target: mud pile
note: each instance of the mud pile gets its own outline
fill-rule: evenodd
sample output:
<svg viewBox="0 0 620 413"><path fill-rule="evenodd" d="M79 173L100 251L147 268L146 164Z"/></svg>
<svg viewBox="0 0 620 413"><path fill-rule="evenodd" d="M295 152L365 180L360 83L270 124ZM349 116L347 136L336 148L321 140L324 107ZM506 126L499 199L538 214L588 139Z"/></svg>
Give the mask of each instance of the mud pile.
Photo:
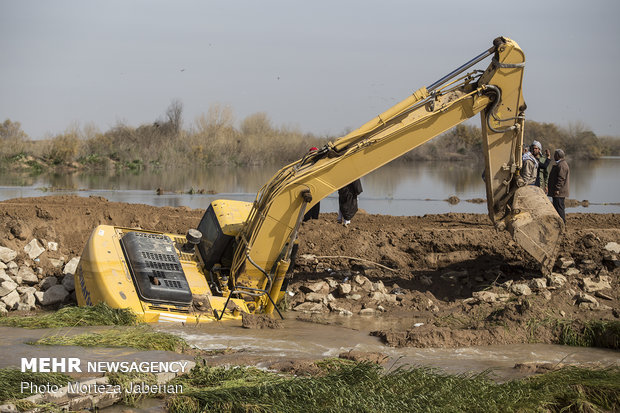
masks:
<svg viewBox="0 0 620 413"><path fill-rule="evenodd" d="M359 213L348 228L337 224L335 214L321 214L320 219L303 223L300 233L298 254L293 278L289 284L287 298L289 308L300 317L323 322L334 322L332 318L321 320L327 315L380 317L385 320L403 318L405 327L375 331L386 343L396 346L453 346L536 341L553 342L563 322L616 319L620 314L618 286L620 274L617 245L620 241L620 214L569 214L566 234L554 272L550 277L542 277L537 264L504 232L497 232L485 214L447 214L416 217L395 217ZM53 265L56 259L66 262L79 256L93 228L100 224L105 224L184 234L190 228L196 227L204 211L180 207L163 207L109 202L101 197L55 196L17 199L0 202L0 246L17 251L16 264L40 267L39 275L41 283L47 276L63 277L62 270ZM59 244L57 251L44 251L34 263L23 248L34 239L44 247L51 242Z"/></svg>

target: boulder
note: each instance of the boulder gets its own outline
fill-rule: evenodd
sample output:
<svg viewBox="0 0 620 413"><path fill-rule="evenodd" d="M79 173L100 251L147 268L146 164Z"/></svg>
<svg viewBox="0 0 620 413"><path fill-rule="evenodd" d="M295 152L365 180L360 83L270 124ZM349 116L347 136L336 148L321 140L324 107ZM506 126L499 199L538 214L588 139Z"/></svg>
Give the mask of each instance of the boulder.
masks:
<svg viewBox="0 0 620 413"><path fill-rule="evenodd" d="M582 286L583 290L587 293L591 293L608 289L612 288L610 283L611 279L609 276L598 276L598 280L587 277L582 280Z"/></svg>
<svg viewBox="0 0 620 413"><path fill-rule="evenodd" d="M576 276L580 274L580 272L578 269L574 268L569 268L565 273L566 276L568 277L572 276Z"/></svg>
<svg viewBox="0 0 620 413"><path fill-rule="evenodd" d="M18 271L18 265L13 261L11 261L7 263L7 268L9 273L15 275L17 275Z"/></svg>
<svg viewBox="0 0 620 413"><path fill-rule="evenodd" d="M61 284L64 286L67 291L71 292L75 290L75 282L74 275L70 274L66 274L62 280Z"/></svg>
<svg viewBox="0 0 620 413"><path fill-rule="evenodd" d="M70 274L74 275L78 266L80 258L78 257L74 257L66 264L63 270L63 274Z"/></svg>
<svg viewBox="0 0 620 413"><path fill-rule="evenodd" d="M307 302L311 302L322 303L326 300L326 294L312 292L307 294L306 293L305 299Z"/></svg>
<svg viewBox="0 0 620 413"><path fill-rule="evenodd" d="M566 269L570 267L574 267L575 265L575 263L573 259L572 258L560 257L558 260L559 267L562 269Z"/></svg>
<svg viewBox="0 0 620 413"><path fill-rule="evenodd" d="M349 294L352 290L351 284L347 283L342 283L338 285L338 293L343 296Z"/></svg>
<svg viewBox="0 0 620 413"><path fill-rule="evenodd" d="M321 313L325 311L325 310L324 306L320 303L306 302L303 303L298 305L299 306L294 307L294 311L298 311L308 313Z"/></svg>
<svg viewBox="0 0 620 413"><path fill-rule="evenodd" d="M17 277L20 277L23 283L31 284L31 285L40 283L39 282L39 278L38 277L31 268L25 265L24 265L19 268L18 274L17 272Z"/></svg>
<svg viewBox="0 0 620 413"><path fill-rule="evenodd" d="M620 254L620 244L619 244L615 242L610 242L606 244L604 248L608 251L613 253Z"/></svg>
<svg viewBox="0 0 620 413"><path fill-rule="evenodd" d="M544 278L535 278L530 280L528 284L531 289L537 291L545 289L547 286L547 280Z"/></svg>
<svg viewBox="0 0 620 413"><path fill-rule="evenodd" d="M353 279L354 282L361 286L364 290L369 291L373 290L372 289L372 284L368 278L362 275L356 275Z"/></svg>
<svg viewBox="0 0 620 413"><path fill-rule="evenodd" d="M516 295L523 296L531 295L533 293L528 285L519 283L520 284L514 284L510 287L510 291Z"/></svg>
<svg viewBox="0 0 620 413"><path fill-rule="evenodd" d="M56 242L48 242L47 245L47 250L50 251L57 251L58 249L58 243Z"/></svg>
<svg viewBox="0 0 620 413"><path fill-rule="evenodd" d="M37 239L33 239L25 246L24 247L24 251L28 256L29 258L33 260L40 256L46 250L38 243Z"/></svg>
<svg viewBox="0 0 620 413"><path fill-rule="evenodd" d="M16 290L15 290L0 299L6 306L7 309L10 310L16 308L18 303L19 303L20 297Z"/></svg>
<svg viewBox="0 0 620 413"><path fill-rule="evenodd" d="M373 283L372 284L372 291L377 291L381 293L387 294L388 291L387 290L382 281L378 281Z"/></svg>
<svg viewBox="0 0 620 413"><path fill-rule="evenodd" d="M62 259L48 258L48 260L53 267L56 268L60 268L62 267L64 263L64 259Z"/></svg>
<svg viewBox="0 0 620 413"><path fill-rule="evenodd" d="M36 298L37 298L41 305L46 306L57 304L62 302L68 297L69 293L62 285L58 284L51 287L46 291L42 293L41 292L35 293Z"/></svg>
<svg viewBox="0 0 620 413"><path fill-rule="evenodd" d="M0 283L0 297L3 297L16 290L18 286L18 284L11 280L5 280Z"/></svg>
<svg viewBox="0 0 620 413"><path fill-rule="evenodd" d="M0 282L3 281L10 281L12 280L9 275L8 275L4 269L0 269Z"/></svg>
<svg viewBox="0 0 620 413"><path fill-rule="evenodd" d="M364 308L359 311L359 315L363 315L361 316L368 315L374 315L376 311L375 309L371 308Z"/></svg>
<svg viewBox="0 0 620 413"><path fill-rule="evenodd" d="M561 288L567 281L566 277L564 275L557 273L552 273L547 277L548 283L548 288L553 289Z"/></svg>
<svg viewBox="0 0 620 413"><path fill-rule="evenodd" d="M17 252L11 249L4 247L0 246L0 260L4 263L8 263L14 260L17 256Z"/></svg>
<svg viewBox="0 0 620 413"><path fill-rule="evenodd" d="M389 294L377 291L370 293L370 299L381 302L385 301L389 302L396 303L397 299L396 295Z"/></svg>
<svg viewBox="0 0 620 413"><path fill-rule="evenodd" d="M27 306L27 312L36 308L36 300L35 296L33 292L28 291L20 296L20 304L23 304Z"/></svg>
<svg viewBox="0 0 620 413"><path fill-rule="evenodd" d="M48 277L47 277L40 282L39 286L42 291L46 291L47 290L54 285L58 284L58 281L56 277L52 276Z"/></svg>
<svg viewBox="0 0 620 413"><path fill-rule="evenodd" d="M485 303L492 303L498 301L498 294L488 291L479 291L472 293L472 297L477 298L478 302Z"/></svg>

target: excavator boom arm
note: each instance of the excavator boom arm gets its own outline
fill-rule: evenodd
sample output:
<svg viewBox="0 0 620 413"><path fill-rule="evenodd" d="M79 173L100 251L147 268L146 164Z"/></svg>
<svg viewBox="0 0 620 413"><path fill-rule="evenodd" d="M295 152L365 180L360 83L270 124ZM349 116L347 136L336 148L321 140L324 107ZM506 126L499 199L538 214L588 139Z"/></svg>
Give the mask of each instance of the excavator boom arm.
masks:
<svg viewBox="0 0 620 413"><path fill-rule="evenodd" d="M340 188L380 167L479 113L481 114L485 163L485 178L489 218L501 227L512 212L509 204L516 190L516 176L520 170L525 106L522 94L522 83L524 67L524 54L515 42L506 38L497 38L491 48L428 87L417 90L412 95L356 130L291 164L280 170L259 192L249 217L239 235L231 273L238 292L264 291L269 293L271 303L266 306L270 312L289 263L291 248L305 210ZM464 73L470 67L489 56L494 56L485 72L475 71Z"/></svg>

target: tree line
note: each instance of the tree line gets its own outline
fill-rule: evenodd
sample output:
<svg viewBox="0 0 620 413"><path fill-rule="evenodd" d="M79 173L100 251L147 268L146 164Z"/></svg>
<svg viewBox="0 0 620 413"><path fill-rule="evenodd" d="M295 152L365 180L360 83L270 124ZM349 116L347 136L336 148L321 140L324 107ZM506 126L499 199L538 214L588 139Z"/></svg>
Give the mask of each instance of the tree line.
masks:
<svg viewBox="0 0 620 413"><path fill-rule="evenodd" d="M337 138L304 133L294 128L273 125L267 114L260 112L248 116L237 123L230 107L215 105L196 119L187 129L183 129L183 106L179 101L173 101L162 117L152 123L134 127L120 122L103 133L91 126L71 126L62 133L40 140L32 140L22 129L20 123L6 119L0 126L0 167L13 167L17 164L40 169L59 167L94 169L129 168L139 170L144 168L186 166L284 164L298 159L313 146L319 147ZM620 139L616 137L599 137L582 124L577 123L565 128L554 124L525 121L524 144L537 140L552 152L557 148L563 148L570 158L596 159L602 156L620 156ZM404 161L437 160L474 160L483 158L481 128L462 124L445 133L441 136L411 151L402 157Z"/></svg>

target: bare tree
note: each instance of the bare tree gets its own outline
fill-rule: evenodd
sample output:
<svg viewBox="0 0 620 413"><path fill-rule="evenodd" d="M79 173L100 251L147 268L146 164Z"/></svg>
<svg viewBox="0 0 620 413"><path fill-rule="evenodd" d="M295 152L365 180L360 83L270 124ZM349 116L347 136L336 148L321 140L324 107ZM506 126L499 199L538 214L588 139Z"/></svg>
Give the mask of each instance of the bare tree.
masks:
<svg viewBox="0 0 620 413"><path fill-rule="evenodd" d="M170 104L166 112L167 122L170 126L172 132L176 135L181 131L182 121L183 104L178 100L174 99Z"/></svg>

